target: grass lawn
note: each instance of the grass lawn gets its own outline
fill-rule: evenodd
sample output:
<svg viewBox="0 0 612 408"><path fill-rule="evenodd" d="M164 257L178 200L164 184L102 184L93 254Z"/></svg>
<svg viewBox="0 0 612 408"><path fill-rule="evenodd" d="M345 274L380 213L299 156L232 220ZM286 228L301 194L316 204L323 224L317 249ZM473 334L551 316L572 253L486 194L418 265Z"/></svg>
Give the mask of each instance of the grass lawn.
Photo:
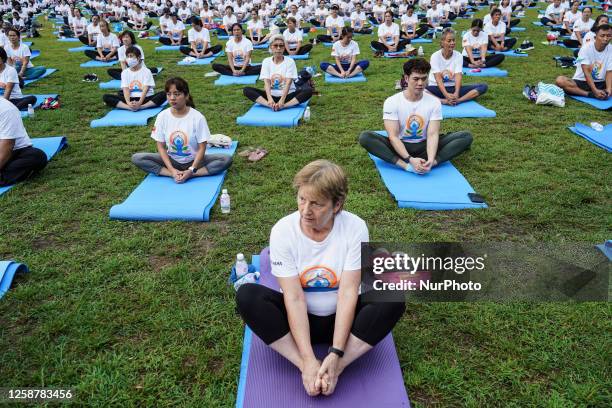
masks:
<svg viewBox="0 0 612 408"><path fill-rule="evenodd" d="M345 208L367 220L372 241L426 242L443 241L513 241L527 244L544 241L565 244L575 242L600 243L611 236L610 154L567 131L568 124L611 121L610 114L569 99L565 108L532 105L520 94L525 83L552 82L558 74L572 75L574 71L556 68L552 55L571 55L568 49L541 45L546 31L531 24L537 13L530 9L518 40L531 39L536 47L527 58L507 58L501 67L510 73L508 78L464 78L467 83L487 81L490 91L477 101L498 113L494 119L444 120L443 131L470 130L475 138L471 150L453 162L491 206L486 210L432 212L398 209L364 150L356 143L360 131L382 129L382 103L393 93L404 59L372 59L368 36L357 37L363 57L371 60L366 83L327 86L320 77L315 84L322 95L311 100L311 120L295 129L239 127L234 120L251 106L238 87L213 87L214 78L204 78L210 67L178 67L179 52L154 52L155 41L140 40L148 65L165 67L157 82L159 90L166 79L177 74L188 80L198 109L205 114L212 132L227 134L244 146L266 146L270 155L255 165L237 156L224 184L232 196L232 213L223 215L216 204L209 223L154 223L109 221L109 207L124 200L145 176L129 162L133 152L156 150L149 136L151 126L91 129L89 122L107 113L98 84L80 82L86 72L96 72L103 81L109 79L104 70L79 68L87 57L66 50L80 44L56 42L48 23L33 48L43 52L33 63L60 69L57 73L26 88L26 93L60 93L62 106L59 111L41 111L24 123L31 137L67 135L70 147L56 156L42 174L0 197L0 259L14 259L27 264L33 273L19 278L0 304L0 383L4 386L74 387L78 404L90 406L180 406L229 407L235 403L244 327L234 308L234 290L225 283L236 252L257 253L268 243L269 231L276 221L297 208L291 183L294 173L311 160L325 157L342 165L350 178L350 194ZM603 303L563 304L438 303L410 305L394 332L407 390L415 406L610 406L610 305ZM330 49L319 45L311 53L311 61L297 61L299 68L329 60ZM427 56L438 48L436 43L423 45ZM466 30L470 20L459 20L456 30ZM268 54L260 49L253 54L257 63Z"/></svg>

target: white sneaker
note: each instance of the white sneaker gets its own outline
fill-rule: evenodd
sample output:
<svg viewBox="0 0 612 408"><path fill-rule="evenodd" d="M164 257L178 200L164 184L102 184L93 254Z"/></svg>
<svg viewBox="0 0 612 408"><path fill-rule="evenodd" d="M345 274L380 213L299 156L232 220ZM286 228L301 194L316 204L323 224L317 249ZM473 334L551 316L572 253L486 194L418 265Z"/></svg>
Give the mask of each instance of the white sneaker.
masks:
<svg viewBox="0 0 612 408"><path fill-rule="evenodd" d="M219 73L215 71L210 71L212 72L209 72L205 74L204 73L204 77L212 77L220 75Z"/></svg>

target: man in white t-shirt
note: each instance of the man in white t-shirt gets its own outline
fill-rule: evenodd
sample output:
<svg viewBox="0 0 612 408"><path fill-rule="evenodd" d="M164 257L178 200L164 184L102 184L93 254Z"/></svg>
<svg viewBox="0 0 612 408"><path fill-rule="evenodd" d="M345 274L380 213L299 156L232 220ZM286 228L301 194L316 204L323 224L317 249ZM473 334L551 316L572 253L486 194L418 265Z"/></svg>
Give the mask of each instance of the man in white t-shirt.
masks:
<svg viewBox="0 0 612 408"><path fill-rule="evenodd" d="M440 123L442 119L441 103L439 99L425 91L431 66L424 58L416 58L406 62L403 67L406 89L386 99L383 109L383 119L388 138L370 130L360 134L359 143L371 154L404 170L419 174L429 173L434 167L459 155L469 148L472 142L472 135L468 132L462 131L450 133L440 136Z"/></svg>
<svg viewBox="0 0 612 408"><path fill-rule="evenodd" d="M557 77L556 84L569 94L583 96L605 100L612 97L612 45L609 44L612 37L612 27L606 23L595 27L595 40L584 46L580 49L577 60L577 66L576 71L572 79L564 76Z"/></svg>
<svg viewBox="0 0 612 408"><path fill-rule="evenodd" d="M47 156L43 151L32 146L32 143L24 127L19 110L10 102L4 98L0 98L0 187L11 185L24 180L45 167L47 163Z"/></svg>

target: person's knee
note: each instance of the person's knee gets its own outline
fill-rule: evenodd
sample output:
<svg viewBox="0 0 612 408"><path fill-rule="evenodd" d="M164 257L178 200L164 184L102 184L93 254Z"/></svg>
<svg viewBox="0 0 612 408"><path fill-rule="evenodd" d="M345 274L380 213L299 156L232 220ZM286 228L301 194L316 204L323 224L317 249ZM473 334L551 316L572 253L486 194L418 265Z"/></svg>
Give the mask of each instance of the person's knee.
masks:
<svg viewBox="0 0 612 408"><path fill-rule="evenodd" d="M476 89L479 95L482 95L486 93L488 89L488 85L486 83L482 83L477 85L475 89Z"/></svg>
<svg viewBox="0 0 612 408"><path fill-rule="evenodd" d="M237 307L241 314L243 314L246 312L252 311L256 306L257 301L260 296L258 296L258 284L252 283L246 283L241 285L238 289L236 293L236 301Z"/></svg>
<svg viewBox="0 0 612 408"><path fill-rule="evenodd" d="M233 157L229 155L224 155L223 168L226 169L227 169L232 165L233 161Z"/></svg>
<svg viewBox="0 0 612 408"><path fill-rule="evenodd" d="M36 148L32 151L32 155L33 161L37 162L35 167L38 169L42 169L46 166L48 161L46 153L40 149Z"/></svg>
<svg viewBox="0 0 612 408"><path fill-rule="evenodd" d="M369 131L363 131L359 136L358 140L360 145L364 148L368 149L367 148L369 144L371 139L371 135Z"/></svg>
<svg viewBox="0 0 612 408"><path fill-rule="evenodd" d="M327 69L330 65L330 63L326 62L321 62L320 64L320 68L322 71L326 71Z"/></svg>
<svg viewBox="0 0 612 408"><path fill-rule="evenodd" d="M114 107L119 103L114 95L103 95L103 97L102 98L104 103L109 106Z"/></svg>
<svg viewBox="0 0 612 408"><path fill-rule="evenodd" d="M460 139L465 147L465 149L471 148L470 147L473 141L473 137L471 133L466 131L462 131L464 132L460 132Z"/></svg>
<svg viewBox="0 0 612 408"><path fill-rule="evenodd" d="M134 153L131 158L131 161L135 166L140 167L142 164L147 153Z"/></svg>
<svg viewBox="0 0 612 408"><path fill-rule="evenodd" d="M369 66L369 61L367 60L363 60L359 62L359 66L361 67L362 71L365 71Z"/></svg>
<svg viewBox="0 0 612 408"><path fill-rule="evenodd" d="M556 85L562 88L565 88L567 85L567 78L564 76L558 76L555 81Z"/></svg>

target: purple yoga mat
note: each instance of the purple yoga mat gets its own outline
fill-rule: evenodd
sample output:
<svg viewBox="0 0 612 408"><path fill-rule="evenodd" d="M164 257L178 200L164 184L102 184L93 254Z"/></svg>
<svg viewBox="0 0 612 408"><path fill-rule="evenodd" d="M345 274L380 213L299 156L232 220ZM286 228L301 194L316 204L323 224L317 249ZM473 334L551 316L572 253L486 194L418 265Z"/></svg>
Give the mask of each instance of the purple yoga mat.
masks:
<svg viewBox="0 0 612 408"><path fill-rule="evenodd" d="M304 390L300 372L288 361L267 346L247 326L245 333L240 379L236 408L302 408L335 407L368 408L374 407L391 408L410 407L397 354L391 333L372 350L350 365L341 375L336 390L332 396L309 397ZM278 289L277 280L270 274L269 249L265 248L260 255L260 283L274 289ZM314 350L319 359L325 356L327 345L315 345Z"/></svg>

